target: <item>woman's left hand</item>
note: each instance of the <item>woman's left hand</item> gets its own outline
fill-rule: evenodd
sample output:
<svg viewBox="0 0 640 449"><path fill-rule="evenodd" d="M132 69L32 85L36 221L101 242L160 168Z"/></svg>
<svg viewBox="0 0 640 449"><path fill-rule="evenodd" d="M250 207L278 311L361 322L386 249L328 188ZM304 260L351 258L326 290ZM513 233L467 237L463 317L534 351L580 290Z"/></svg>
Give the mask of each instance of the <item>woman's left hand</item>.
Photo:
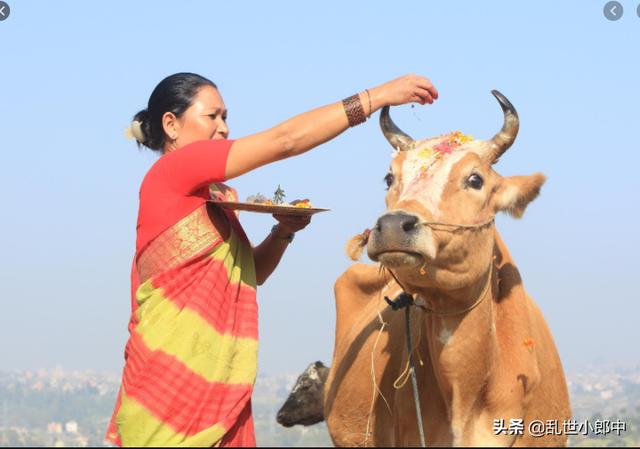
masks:
<svg viewBox="0 0 640 449"><path fill-rule="evenodd" d="M274 214L273 216L278 222L278 233L282 233L281 237L285 237L292 233L293 233L305 228L311 221L311 216L305 216L283 215Z"/></svg>

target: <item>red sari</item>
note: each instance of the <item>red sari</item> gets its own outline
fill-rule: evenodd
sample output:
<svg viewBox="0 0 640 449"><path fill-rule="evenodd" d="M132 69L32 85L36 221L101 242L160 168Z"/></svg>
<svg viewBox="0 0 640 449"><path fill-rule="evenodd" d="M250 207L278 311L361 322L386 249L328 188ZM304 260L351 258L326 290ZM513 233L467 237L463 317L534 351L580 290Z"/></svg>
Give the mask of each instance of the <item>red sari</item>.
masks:
<svg viewBox="0 0 640 449"><path fill-rule="evenodd" d="M250 400L257 370L258 333L255 268L251 246L235 215L230 212L223 212L230 225L229 235L225 238L214 225L208 200L212 194L235 200L235 192L219 182L223 181L227 156L233 141L210 141L193 143L163 156L150 168L141 185L136 248L131 274L132 314L129 324L130 337L125 348L125 364L120 391L106 437L108 442L124 446L256 446ZM210 192L210 185L217 186L216 192Z"/></svg>

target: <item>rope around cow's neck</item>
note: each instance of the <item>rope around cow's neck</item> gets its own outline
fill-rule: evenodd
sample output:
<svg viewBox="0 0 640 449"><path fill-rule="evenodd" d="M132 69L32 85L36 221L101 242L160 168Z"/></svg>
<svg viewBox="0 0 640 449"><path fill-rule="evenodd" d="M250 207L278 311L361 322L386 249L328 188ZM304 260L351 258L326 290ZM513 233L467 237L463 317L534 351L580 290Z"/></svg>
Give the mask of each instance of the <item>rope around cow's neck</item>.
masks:
<svg viewBox="0 0 640 449"><path fill-rule="evenodd" d="M412 388L414 397L420 442L422 448L426 447L422 418L420 402L416 376L413 358L413 349L411 336L410 315L410 307L405 307L405 320L406 322L405 327L408 346L408 354L411 374Z"/></svg>
<svg viewBox="0 0 640 449"><path fill-rule="evenodd" d="M384 297L385 301L395 310L401 308L405 308L405 327L408 356L408 360L411 378L419 435L421 447L426 447L425 437L416 375L413 357L413 347L411 334L410 313L410 305L416 305L425 311L432 314L442 316L448 316L466 313L478 306L487 295L492 279L494 261L492 260L485 285L479 297L474 301L472 305L460 311L450 312L437 312L417 304L413 298L413 295L409 294L391 269L387 269L401 288L404 291L397 297L395 301L391 301L388 297Z"/></svg>

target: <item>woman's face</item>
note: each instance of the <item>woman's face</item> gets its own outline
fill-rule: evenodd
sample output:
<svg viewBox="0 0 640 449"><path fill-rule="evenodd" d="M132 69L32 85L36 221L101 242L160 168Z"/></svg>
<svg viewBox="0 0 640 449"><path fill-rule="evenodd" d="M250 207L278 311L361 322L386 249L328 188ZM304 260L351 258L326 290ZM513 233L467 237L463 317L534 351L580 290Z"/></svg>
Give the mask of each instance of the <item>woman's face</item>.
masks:
<svg viewBox="0 0 640 449"><path fill-rule="evenodd" d="M226 123L227 111L223 100L217 89L211 86L203 86L199 90L189 108L184 112L180 118L176 118L172 113L165 113L163 117L163 127L166 135L165 152L172 151L195 141L217 139L226 139L228 135L228 128Z"/></svg>

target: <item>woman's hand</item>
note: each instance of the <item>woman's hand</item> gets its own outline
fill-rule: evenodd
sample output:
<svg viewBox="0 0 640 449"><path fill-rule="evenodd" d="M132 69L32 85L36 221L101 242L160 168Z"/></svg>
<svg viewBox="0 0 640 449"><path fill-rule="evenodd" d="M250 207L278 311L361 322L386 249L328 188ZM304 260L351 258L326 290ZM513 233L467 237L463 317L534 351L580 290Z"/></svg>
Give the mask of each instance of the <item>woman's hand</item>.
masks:
<svg viewBox="0 0 640 449"><path fill-rule="evenodd" d="M284 238L288 237L292 233L296 232L305 228L309 224L311 220L311 216L303 216L283 215L273 214L273 216L278 222L276 234L277 234L277 237Z"/></svg>
<svg viewBox="0 0 640 449"><path fill-rule="evenodd" d="M432 104L438 97L438 92L429 79L425 77L413 74L409 74L398 78L371 89L372 101L376 104L373 110L387 105L392 106L410 103L418 103L423 105L426 103Z"/></svg>

